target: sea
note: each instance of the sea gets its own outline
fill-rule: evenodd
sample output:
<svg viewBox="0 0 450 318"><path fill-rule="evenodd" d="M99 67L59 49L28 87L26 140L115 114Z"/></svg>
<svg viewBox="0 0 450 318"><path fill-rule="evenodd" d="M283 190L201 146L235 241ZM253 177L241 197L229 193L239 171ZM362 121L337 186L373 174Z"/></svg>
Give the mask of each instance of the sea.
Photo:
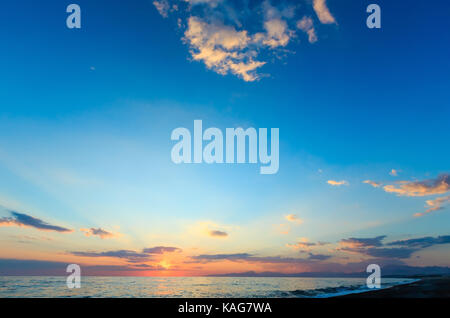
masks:
<svg viewBox="0 0 450 318"><path fill-rule="evenodd" d="M80 288L68 289L66 282L66 277L58 276L53 277L43 276L1 276L0 281L0 298L16 297L39 298L79 297L86 298L126 298L130 297L145 298L262 298L287 298L292 297L323 298L370 291L367 287L365 278L322 278L292 277L259 277L255 278L249 277L104 277L94 276L82 277ZM397 285L409 283L416 280L403 278L382 278L381 288L387 288Z"/></svg>

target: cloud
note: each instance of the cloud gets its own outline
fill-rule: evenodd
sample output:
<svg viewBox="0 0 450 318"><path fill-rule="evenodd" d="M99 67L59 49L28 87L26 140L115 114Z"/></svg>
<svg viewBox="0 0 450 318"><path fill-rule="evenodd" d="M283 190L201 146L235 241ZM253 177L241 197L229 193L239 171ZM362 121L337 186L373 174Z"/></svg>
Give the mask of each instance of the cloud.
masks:
<svg viewBox="0 0 450 318"><path fill-rule="evenodd" d="M177 10L177 26L184 29L183 42L187 44L192 60L204 63L207 68L221 75L232 74L248 82L256 81L267 75L259 72L264 65L273 60L272 56L279 58L291 51L286 49L292 39L296 38L296 30L299 29L308 34L309 43L317 42L317 35L311 17L305 17L299 21L296 15L298 4L287 1L260 1L250 2L210 0L190 0L178 1L176 5L171 6L169 0L157 0L152 3L164 18ZM319 5L322 11L326 9L330 17L332 17L325 4ZM326 13L320 14L323 18Z"/></svg>
<svg viewBox="0 0 450 318"><path fill-rule="evenodd" d="M70 252L70 254L77 256L98 258L96 257L109 257L114 258L125 259L129 262L133 263L137 263L145 261L150 260L152 255L176 252L181 252L182 250L176 247L156 246L157 247L144 248L141 253L133 250L117 250L100 252L90 251L78 251Z"/></svg>
<svg viewBox="0 0 450 318"><path fill-rule="evenodd" d="M212 7L216 7L219 3L223 1L224 0L184 0L184 1L189 3L194 6L195 5L206 4Z"/></svg>
<svg viewBox="0 0 450 318"><path fill-rule="evenodd" d="M392 258L405 259L410 257L412 253L413 253L419 250L418 249L410 248L368 248L370 249L361 250L361 253L374 257L381 258Z"/></svg>
<svg viewBox="0 0 450 318"><path fill-rule="evenodd" d="M285 47L289 42L291 35L291 33L288 28L286 21L276 18L277 19L272 19L264 22L264 27L267 33L265 34L260 33L255 36L255 40L258 41L260 40L263 44L268 46L273 49L279 47Z"/></svg>
<svg viewBox="0 0 450 318"><path fill-rule="evenodd" d="M290 230L290 226L287 224L279 224L274 226L277 233L284 235L285 235L289 234Z"/></svg>
<svg viewBox="0 0 450 318"><path fill-rule="evenodd" d="M190 257L193 259L199 261L207 261L205 262L214 261L228 260L237 261L249 259L253 255L246 253L237 253L233 254L204 254Z"/></svg>
<svg viewBox="0 0 450 318"><path fill-rule="evenodd" d="M310 43L314 43L318 40L315 28L314 29L313 20L309 17L304 16L301 20L298 21L296 25L298 29L302 30L304 32L308 35L308 40Z"/></svg>
<svg viewBox="0 0 450 318"><path fill-rule="evenodd" d="M408 196L415 197L442 194L450 191L450 176L448 173L439 175L436 179L432 179L421 181L401 181L396 184L398 185L387 185L383 188L386 192L391 193L395 193L400 196Z"/></svg>
<svg viewBox="0 0 450 318"><path fill-rule="evenodd" d="M368 184L376 188L380 187L382 184L379 182L377 182L369 180L365 180L364 182L363 180L363 183Z"/></svg>
<svg viewBox="0 0 450 318"><path fill-rule="evenodd" d="M228 235L229 234L223 231L215 230L213 230L209 232L209 235L213 237L227 237Z"/></svg>
<svg viewBox="0 0 450 318"><path fill-rule="evenodd" d="M449 196L441 197L437 198L433 200L428 200L426 201L426 205L428 208L425 212L417 213L414 214L415 217L420 217L432 212L440 210L444 208L443 206L450 202L450 194Z"/></svg>
<svg viewBox="0 0 450 318"><path fill-rule="evenodd" d="M395 169L393 169L388 173L392 176L398 176L399 171Z"/></svg>
<svg viewBox="0 0 450 318"><path fill-rule="evenodd" d="M353 253L361 254L369 256L378 258L391 259L401 259L410 258L411 254L419 250L414 248L394 248L374 247L360 246L362 247L354 246L345 246L337 249L339 251Z"/></svg>
<svg viewBox="0 0 450 318"><path fill-rule="evenodd" d="M425 248L430 247L434 245L449 244L450 242L450 235L445 235L447 236L429 237L424 237L412 239L394 241L387 244L385 245L404 246L418 248Z"/></svg>
<svg viewBox="0 0 450 318"><path fill-rule="evenodd" d="M346 185L346 186L350 184L347 181L343 180L342 181L328 180L327 183L333 186L339 186Z"/></svg>
<svg viewBox="0 0 450 318"><path fill-rule="evenodd" d="M116 251L94 252L89 252L79 251L69 252L73 255L77 256L97 258L98 257L106 257L124 259L128 260L130 262L139 262L146 261L150 259L148 253L140 253L135 251L129 250L114 250Z"/></svg>
<svg viewBox="0 0 450 318"><path fill-rule="evenodd" d="M237 31L234 27L208 23L196 17L190 17L188 21L188 27L186 31L184 39L190 45L192 58L197 61L203 61L207 67L222 75L230 73L237 75L246 81L255 81L260 77L255 71L266 63L254 60L254 56L256 55L256 51L248 50L247 45L251 40L246 31Z"/></svg>
<svg viewBox="0 0 450 318"><path fill-rule="evenodd" d="M6 217L0 218L0 226L9 226L30 227L44 231L54 231L58 232L65 233L73 232L73 230L65 228L60 226L52 225L40 219L33 217L29 215L13 211L9 211L12 217Z"/></svg>
<svg viewBox="0 0 450 318"><path fill-rule="evenodd" d="M348 248L359 248L374 247L378 247L383 245L382 240L387 237L384 235L371 238L353 238L343 239L338 243L342 246Z"/></svg>
<svg viewBox="0 0 450 318"><path fill-rule="evenodd" d="M299 241L293 244L286 244L287 247L295 249L298 249L302 251L308 251L315 247L323 246L329 244L325 242L309 242L307 238L301 238Z"/></svg>
<svg viewBox="0 0 450 318"><path fill-rule="evenodd" d="M182 250L182 249L175 247L157 246L156 247L148 248L143 249L142 253L155 254L160 254L176 252L181 252Z"/></svg>
<svg viewBox="0 0 450 318"><path fill-rule="evenodd" d="M288 221L299 225L303 223L303 220L298 217L297 215L293 214L288 214L290 215L286 215L285 218Z"/></svg>
<svg viewBox="0 0 450 318"><path fill-rule="evenodd" d="M314 0L313 3L313 7L321 23L325 24L329 24L336 23L335 19L330 12L326 4L326 0Z"/></svg>
<svg viewBox="0 0 450 318"><path fill-rule="evenodd" d="M170 9L170 5L168 0L160 0L158 1L153 1L153 4L160 14L165 18L167 18Z"/></svg>
<svg viewBox="0 0 450 318"><path fill-rule="evenodd" d="M308 259L311 260L315 260L322 261L330 259L332 257L331 255L317 254L309 253Z"/></svg>
<svg viewBox="0 0 450 318"><path fill-rule="evenodd" d="M119 234L114 233L106 231L101 228L90 228L88 229L80 229L81 232L84 232L86 236L97 236L101 238L102 239L106 239L113 238L119 236Z"/></svg>
<svg viewBox="0 0 450 318"><path fill-rule="evenodd" d="M5 259L0 259L0 275L8 275L21 276L25 275L42 276L67 276L66 269L69 263L62 262L39 260L6 259ZM107 276L116 275L123 275L123 272L133 272L163 270L163 268L159 266L144 264L116 265L94 265L80 264L83 275Z"/></svg>
<svg viewBox="0 0 450 318"><path fill-rule="evenodd" d="M404 240L399 240L383 244L383 240L386 236L383 235L372 238L356 238L344 239L339 242L341 247L337 249L346 252L357 253L367 255L372 257L388 259L407 259L414 253L420 251L420 250L434 245L449 244L450 242L450 235L435 237L426 237Z"/></svg>

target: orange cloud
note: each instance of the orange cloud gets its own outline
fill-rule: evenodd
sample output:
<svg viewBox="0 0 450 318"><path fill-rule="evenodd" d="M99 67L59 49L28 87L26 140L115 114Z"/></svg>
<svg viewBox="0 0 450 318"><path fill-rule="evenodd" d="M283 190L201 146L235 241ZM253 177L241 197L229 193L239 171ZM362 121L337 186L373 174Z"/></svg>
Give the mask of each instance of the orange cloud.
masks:
<svg viewBox="0 0 450 318"><path fill-rule="evenodd" d="M368 184L376 188L381 186L382 184L379 182L377 182L369 180L365 180L364 182L363 180L363 183Z"/></svg>
<svg viewBox="0 0 450 318"><path fill-rule="evenodd" d="M97 236L101 238L102 239L108 239L120 236L120 234L119 233L115 233L109 232L101 228L90 228L88 229L80 229L81 232L84 232L85 236L89 237L92 236Z"/></svg>
<svg viewBox="0 0 450 318"><path fill-rule="evenodd" d="M399 171L395 169L393 169L388 173L392 176L398 176Z"/></svg>
<svg viewBox="0 0 450 318"><path fill-rule="evenodd" d="M328 180L327 183L333 186L336 186L349 185L347 181L343 180L342 181Z"/></svg>
<svg viewBox="0 0 450 318"><path fill-rule="evenodd" d="M445 196L447 197L440 197L436 199L432 200L427 200L426 203L426 207L428 207L428 208L425 212L417 213L414 214L415 217L419 217L424 216L424 215L438 210L443 209L443 205L448 204L446 203L450 202L450 196Z"/></svg>
<svg viewBox="0 0 450 318"><path fill-rule="evenodd" d="M285 218L287 221L298 224L299 225L303 223L303 220L298 217L297 215L293 214L288 214L290 215L286 215Z"/></svg>
<svg viewBox="0 0 450 318"><path fill-rule="evenodd" d="M442 194L450 191L450 174L442 174L435 179L431 179L422 181L402 181L398 182L398 185L387 185L383 188L386 192L391 193L395 193L400 196L409 196L414 197L432 195L438 194Z"/></svg>
<svg viewBox="0 0 450 318"><path fill-rule="evenodd" d="M304 251L309 251L315 247L326 245L328 243L320 242L309 242L307 238L301 238L299 241L293 244L286 244L286 247L297 249Z"/></svg>
<svg viewBox="0 0 450 318"><path fill-rule="evenodd" d="M321 23L327 24L331 24L336 22L335 19L330 12L328 8L325 0L314 0L313 5L314 10L316 13Z"/></svg>

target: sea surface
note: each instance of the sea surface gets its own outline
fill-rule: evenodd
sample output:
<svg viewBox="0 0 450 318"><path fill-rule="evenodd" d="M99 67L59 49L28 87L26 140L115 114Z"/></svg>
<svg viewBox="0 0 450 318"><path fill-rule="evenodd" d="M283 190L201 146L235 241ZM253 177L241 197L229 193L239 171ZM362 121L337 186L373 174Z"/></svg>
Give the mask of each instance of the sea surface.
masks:
<svg viewBox="0 0 450 318"><path fill-rule="evenodd" d="M69 289L66 284L66 277L29 276L25 277L19 276L2 276L0 280L0 298L13 297L93 297L97 298L110 297L170 297L174 298L183 297L201 298L222 297L245 298L267 297L271 298L284 297L327 297L368 291L365 278L304 278L286 277L282 278L260 277L256 278L246 277L130 277L82 277L80 289ZM384 278L382 282L382 288L387 288L397 285L415 281L411 279Z"/></svg>

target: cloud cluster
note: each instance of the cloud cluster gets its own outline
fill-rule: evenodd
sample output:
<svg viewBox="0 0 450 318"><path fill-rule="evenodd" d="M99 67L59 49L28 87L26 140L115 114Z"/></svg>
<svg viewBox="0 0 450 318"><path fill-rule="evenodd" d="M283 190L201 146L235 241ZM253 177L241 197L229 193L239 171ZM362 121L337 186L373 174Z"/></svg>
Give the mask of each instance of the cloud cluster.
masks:
<svg viewBox="0 0 450 318"><path fill-rule="evenodd" d="M166 18L172 13L177 15L177 25L184 29L183 41L189 46L191 56L194 61L201 61L210 69L221 75L233 74L248 82L259 80L263 75L258 71L270 58L270 52L277 56L279 52L286 52L285 48L296 37L296 30L300 30L307 34L309 43L317 42L318 38L313 18L308 13L316 15L319 23L329 24L336 22L329 10L324 0L314 1L312 8L303 5L299 5L298 1L289 0L273 1L267 0L259 2L240 2L216 0L157 0L152 3L160 14ZM305 4L311 2L304 0Z"/></svg>
<svg viewBox="0 0 450 318"><path fill-rule="evenodd" d="M0 218L0 226L10 226L29 227L44 231L53 231L57 232L66 233L73 232L73 230L63 227L50 224L38 218L36 218L26 214L13 211L9 211L12 217L6 217Z"/></svg>

